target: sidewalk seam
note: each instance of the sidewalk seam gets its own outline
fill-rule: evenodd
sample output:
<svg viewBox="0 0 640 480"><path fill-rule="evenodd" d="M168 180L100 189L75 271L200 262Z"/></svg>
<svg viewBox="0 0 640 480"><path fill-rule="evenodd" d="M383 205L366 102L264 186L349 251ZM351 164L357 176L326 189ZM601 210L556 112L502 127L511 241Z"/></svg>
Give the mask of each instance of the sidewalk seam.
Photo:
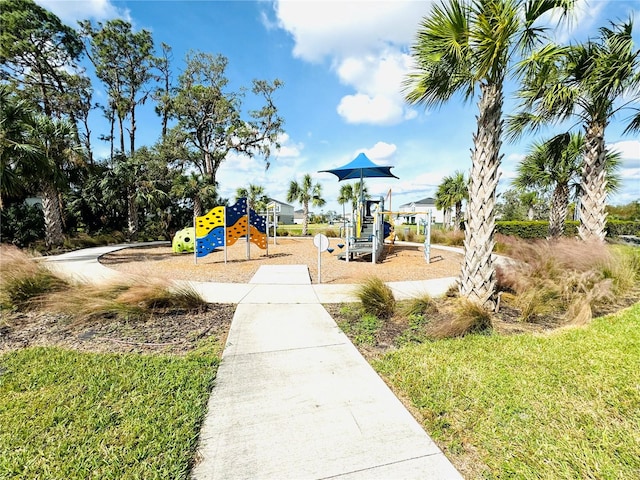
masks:
<svg viewBox="0 0 640 480"><path fill-rule="evenodd" d="M229 355L232 357L241 357L275 353L284 352L300 351L314 349L332 347L342 346L348 344L345 342L340 343L333 343L329 344L317 345L305 347L292 348L273 350L268 350L256 352L241 353L235 354L233 353Z"/></svg>
<svg viewBox="0 0 640 480"><path fill-rule="evenodd" d="M343 477L343 476L361 472L364 472L387 466L399 464L410 461L441 455L444 453L440 452L433 452L435 453L412 457L387 463L384 463L369 467L345 472L339 474L333 475L326 477L321 477L315 480L327 480L339 478Z"/></svg>

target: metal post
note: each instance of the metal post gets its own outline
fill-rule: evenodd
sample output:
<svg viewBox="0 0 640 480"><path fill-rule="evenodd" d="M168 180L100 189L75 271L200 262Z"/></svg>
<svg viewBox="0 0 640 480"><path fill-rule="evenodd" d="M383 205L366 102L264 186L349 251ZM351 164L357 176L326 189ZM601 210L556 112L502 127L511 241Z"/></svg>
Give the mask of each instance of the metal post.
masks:
<svg viewBox="0 0 640 480"><path fill-rule="evenodd" d="M194 234L194 264L197 265L197 248L198 246L196 229L197 225L196 224L196 217L194 214L193 218Z"/></svg>
<svg viewBox="0 0 640 480"><path fill-rule="evenodd" d="M321 282L321 247L319 243L318 248L318 284L322 283Z"/></svg>
<svg viewBox="0 0 640 480"><path fill-rule="evenodd" d="M246 202L246 210L247 222L246 243L246 257L249 261L250 257L250 229L251 225L250 218L250 209L248 199L247 197Z"/></svg>
<svg viewBox="0 0 640 480"><path fill-rule="evenodd" d="M346 235L346 252L345 261L348 262L349 262L349 255L350 257L349 249L350 239L351 227L349 226L347 226Z"/></svg>
<svg viewBox="0 0 640 480"><path fill-rule="evenodd" d="M372 242L372 263L376 265L377 249L377 232L378 230L377 225L377 221L378 217L376 212L374 219L373 225Z"/></svg>
<svg viewBox="0 0 640 480"><path fill-rule="evenodd" d="M431 212L428 212L427 219L427 224L425 230L425 239L424 244L425 252L425 256L427 263L430 263L430 252L431 242L430 238L431 226Z"/></svg>

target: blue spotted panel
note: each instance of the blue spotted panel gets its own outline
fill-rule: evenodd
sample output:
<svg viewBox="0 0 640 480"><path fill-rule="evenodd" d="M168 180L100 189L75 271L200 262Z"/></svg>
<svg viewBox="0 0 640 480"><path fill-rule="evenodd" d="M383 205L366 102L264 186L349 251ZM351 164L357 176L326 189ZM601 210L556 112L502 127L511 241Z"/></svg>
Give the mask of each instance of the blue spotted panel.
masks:
<svg viewBox="0 0 640 480"><path fill-rule="evenodd" d="M204 237L197 239L197 246L196 257L203 257L214 251L217 248L226 246L225 245L224 227L219 226L213 229Z"/></svg>
<svg viewBox="0 0 640 480"><path fill-rule="evenodd" d="M254 227L261 233L266 234L267 230L266 223L266 218L257 214L254 210L251 210L250 215L250 225Z"/></svg>
<svg viewBox="0 0 640 480"><path fill-rule="evenodd" d="M233 226L240 218L246 216L247 206L247 202L246 198L239 198L235 204L226 208L226 226L229 227Z"/></svg>

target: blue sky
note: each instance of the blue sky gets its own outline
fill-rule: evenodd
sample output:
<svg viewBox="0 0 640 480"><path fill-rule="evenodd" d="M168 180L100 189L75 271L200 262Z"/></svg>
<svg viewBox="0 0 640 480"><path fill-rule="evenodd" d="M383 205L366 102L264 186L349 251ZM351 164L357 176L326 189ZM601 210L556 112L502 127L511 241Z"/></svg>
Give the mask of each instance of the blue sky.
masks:
<svg viewBox="0 0 640 480"><path fill-rule="evenodd" d="M222 196L232 199L237 187L255 184L264 186L268 196L285 201L289 182L309 172L322 186L327 205L314 211L342 211L336 200L341 185L332 174L317 172L345 164L362 151L380 165L391 165L399 179L367 179L370 194L377 196L392 191L392 208L433 195L443 177L459 170L469 173L472 136L476 127L476 100L465 103L458 97L436 111L406 105L399 85L411 67L409 53L420 19L429 13L432 1L303 1L191 1L35 0L74 27L81 18L102 21L118 17L130 21L136 29L150 29L158 49L162 41L173 47L174 79L179 75L186 52L193 50L225 55L229 60L227 73L232 87L249 86L252 79L281 79L285 86L276 94L276 103L285 122L281 151L271 158L271 167L265 171L264 159L229 156L217 174ZM592 0L579 2L578 14L570 26L557 34L560 41L587 39L612 20L635 18L635 46L640 49L640 0ZM614 205L640 199L640 138L622 135L626 116L623 112L607 128L606 142L623 154L623 189L609 200ZM508 188L518 161L526 154L534 137L526 137L514 144L504 142L499 192ZM160 120L149 105L140 115L137 145L152 145L160 136ZM108 130L96 110L92 120L96 136ZM505 113L513 107L512 86L506 86ZM108 145L93 140L99 158L108 154ZM94 101L103 101L105 97L102 85L95 83ZM541 134L546 138L555 132L549 129Z"/></svg>

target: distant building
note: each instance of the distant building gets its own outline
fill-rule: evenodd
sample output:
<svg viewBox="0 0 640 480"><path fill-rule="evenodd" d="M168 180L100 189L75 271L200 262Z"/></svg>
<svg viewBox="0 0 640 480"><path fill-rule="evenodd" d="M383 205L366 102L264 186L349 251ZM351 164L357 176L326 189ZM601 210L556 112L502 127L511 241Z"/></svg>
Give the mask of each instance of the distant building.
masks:
<svg viewBox="0 0 640 480"><path fill-rule="evenodd" d="M431 213L432 219L432 223L437 223L442 224L444 221L444 211L436 209L435 198L428 197L417 201L403 204L398 207L399 214L394 218L395 224L425 224L428 214Z"/></svg>
<svg viewBox="0 0 640 480"><path fill-rule="evenodd" d="M294 207L288 204L269 197L269 202L272 202L276 204L276 208L278 224L282 224L289 225L294 223Z"/></svg>
<svg viewBox="0 0 640 480"><path fill-rule="evenodd" d="M299 209L294 211L293 219L293 223L299 225L303 224L303 209ZM310 210L309 215L310 218L312 214Z"/></svg>

